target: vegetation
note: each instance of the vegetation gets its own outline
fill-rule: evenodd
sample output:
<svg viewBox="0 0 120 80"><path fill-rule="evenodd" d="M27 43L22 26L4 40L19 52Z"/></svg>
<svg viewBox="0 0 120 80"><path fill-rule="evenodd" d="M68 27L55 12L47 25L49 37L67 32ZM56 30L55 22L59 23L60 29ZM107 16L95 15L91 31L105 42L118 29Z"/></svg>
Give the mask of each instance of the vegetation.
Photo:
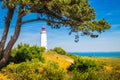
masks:
<svg viewBox="0 0 120 80"><path fill-rule="evenodd" d="M73 60L73 59L65 55L61 55L56 53L57 52L49 51L47 53L46 51L43 55L43 57L44 57L46 61L52 61L58 63L58 65L66 71L67 71L67 68L72 64Z"/></svg>
<svg viewBox="0 0 120 80"><path fill-rule="evenodd" d="M95 70L99 70L99 68L103 69L101 68L104 66L97 64L98 63L92 60L86 59L82 59L78 57L77 59L77 56L74 60L74 63L67 69L71 71L76 70L80 72L84 72L90 70L88 69Z"/></svg>
<svg viewBox="0 0 120 80"><path fill-rule="evenodd" d="M95 20L95 12L93 8L91 8L90 3L89 5L88 0L2 0L3 6L2 7L3 9L8 8L6 9L7 11L6 16L4 22L4 28L2 37L0 41L0 68L4 67L7 63L11 55L10 53L12 49L20 34L21 30L23 24L38 21L43 21L47 22L47 24L53 28L59 28L63 26L69 28L70 32L69 34L71 34L73 32L77 33L75 37L75 42L78 42L79 40L79 36L78 32L81 32L82 35L86 35L95 38L99 36L97 35L105 30L110 28L110 27L109 23L104 20L106 19L102 19L98 21ZM11 28L15 28L11 37L8 43L6 43L6 42L8 35L8 34L12 20L16 21L15 22L15 27L13 27ZM23 19L25 16L29 14L30 13L36 13L33 15L37 15L38 17L34 18L30 17L32 18L29 20L28 19L24 20ZM16 19L12 18L16 15L14 13L18 14Z"/></svg>
<svg viewBox="0 0 120 80"><path fill-rule="evenodd" d="M9 63L6 67L2 68L0 72L0 80L119 80L120 78L120 58L116 58L94 57L83 57L72 55L67 54L63 55L57 53L53 51L50 51L44 52L44 48L43 48L36 46L31 46L27 44L19 44L17 47L12 50L12 54L11 59ZM38 51L38 55L37 53ZM18 55L19 53L19 57ZM22 56L24 57L21 57Z"/></svg>
<svg viewBox="0 0 120 80"><path fill-rule="evenodd" d="M7 66L7 67L2 69L2 71L5 75L6 74L8 75L6 76L12 80L40 80L38 79L45 80L63 80L64 76L64 73L62 69L58 67L57 63L51 62L42 63L37 59L33 59L30 61L24 62L17 64L12 63Z"/></svg>
<svg viewBox="0 0 120 80"><path fill-rule="evenodd" d="M45 61L44 60L42 56L42 54L45 50L45 48L36 46L31 46L28 44L24 44L20 43L22 44L18 44L17 48L14 48L12 51L12 58L11 58L15 63L19 63L24 61L29 60L36 58L37 58L41 61Z"/></svg>
<svg viewBox="0 0 120 80"><path fill-rule="evenodd" d="M66 51L59 47L56 47L52 50L59 54L64 55L66 54Z"/></svg>
<svg viewBox="0 0 120 80"><path fill-rule="evenodd" d="M71 78L73 80L119 80L120 76L117 75L120 75L120 64L119 66L120 62L118 61L115 62L114 59L120 60L120 58L107 58L103 57L105 58L101 57L103 58L97 57L80 57L73 55L72 56L74 59L74 63L67 69L70 71L71 75L70 79ZM117 69L116 68L116 67L119 68L119 70ZM114 62L114 66L112 63ZM109 63L110 61L112 62L110 63ZM113 62L112 61L113 60Z"/></svg>

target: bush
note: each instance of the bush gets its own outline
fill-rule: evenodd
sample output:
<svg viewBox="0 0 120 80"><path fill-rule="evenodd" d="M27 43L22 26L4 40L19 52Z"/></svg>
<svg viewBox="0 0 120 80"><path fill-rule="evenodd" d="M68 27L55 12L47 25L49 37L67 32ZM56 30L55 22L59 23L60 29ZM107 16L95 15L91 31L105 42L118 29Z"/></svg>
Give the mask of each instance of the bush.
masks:
<svg viewBox="0 0 120 80"><path fill-rule="evenodd" d="M111 72L106 70L104 67L104 65L93 60L87 59L83 59L80 57L75 57L74 55L74 63L67 69L69 70L71 77L70 75L70 80L119 80L120 78L120 72L115 70L111 71Z"/></svg>
<svg viewBox="0 0 120 80"><path fill-rule="evenodd" d="M37 59L33 59L30 61L24 62L17 64L12 63L7 66L7 67L2 69L2 73L7 74L7 78L8 77L13 80L64 80L65 74L61 68L59 67L57 63L50 61L52 62L41 63L43 62L41 62Z"/></svg>
<svg viewBox="0 0 120 80"><path fill-rule="evenodd" d="M71 71L71 73L70 80L119 80L117 76L117 78L114 78L110 75L112 74L104 70L96 71L91 69L89 70L84 72L80 72L76 70Z"/></svg>
<svg viewBox="0 0 120 80"><path fill-rule="evenodd" d="M65 76L65 73L63 69L59 67L57 63L53 62L49 61L51 62L48 62L45 68L45 72L46 71L43 77L47 76L47 79L45 80L64 80Z"/></svg>
<svg viewBox="0 0 120 80"><path fill-rule="evenodd" d="M52 50L59 54L64 55L66 54L66 51L59 47L56 47Z"/></svg>
<svg viewBox="0 0 120 80"><path fill-rule="evenodd" d="M100 68L103 68L103 66L96 63L95 61L87 59L81 59L80 57L76 57L74 60L74 64L73 62L70 67L67 69L70 71L76 70L82 72L84 72L92 68L92 69L97 70Z"/></svg>
<svg viewBox="0 0 120 80"><path fill-rule="evenodd" d="M89 74L87 73L81 73L75 70L71 72L70 80L86 80L87 79ZM94 80L94 79L93 78L93 80Z"/></svg>
<svg viewBox="0 0 120 80"><path fill-rule="evenodd" d="M45 48L36 46L30 46L27 44L20 44L16 47L18 48L14 48L12 51L12 54L13 60L15 63L24 62L22 61L30 60L36 58L37 58L41 61L45 61L44 60L42 56L42 52L46 51L45 50Z"/></svg>
<svg viewBox="0 0 120 80"><path fill-rule="evenodd" d="M38 75L40 71L41 67L42 66L44 65L40 62L39 61L38 59L35 59L33 60L30 62L31 61L24 62L17 64L12 63L7 66L7 67L2 69L2 71L5 75L6 73L8 77L13 80L34 80L32 79L37 80L42 76L40 75Z"/></svg>

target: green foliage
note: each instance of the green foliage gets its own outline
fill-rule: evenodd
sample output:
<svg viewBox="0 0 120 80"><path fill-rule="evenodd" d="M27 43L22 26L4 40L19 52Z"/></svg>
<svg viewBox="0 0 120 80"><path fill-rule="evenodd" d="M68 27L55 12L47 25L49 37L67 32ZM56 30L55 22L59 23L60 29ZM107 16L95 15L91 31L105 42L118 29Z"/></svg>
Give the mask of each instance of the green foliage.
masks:
<svg viewBox="0 0 120 80"><path fill-rule="evenodd" d="M89 60L85 59L81 59L80 57L77 57L74 59L74 63L67 69L71 71L76 70L82 72L84 72L90 69L98 70L99 68L103 68L103 66L96 63L95 61L91 60L87 59Z"/></svg>
<svg viewBox="0 0 120 80"><path fill-rule="evenodd" d="M40 47L40 52L45 52L46 48L45 50L45 47Z"/></svg>
<svg viewBox="0 0 120 80"><path fill-rule="evenodd" d="M84 72L80 72L75 70L71 72L71 75L70 80L113 80L115 79L111 77L113 76L110 76L110 75L109 71L107 74L106 71L99 71L91 70ZM120 79L116 79L114 80L119 80Z"/></svg>
<svg viewBox="0 0 120 80"><path fill-rule="evenodd" d="M12 63L7 66L7 67L2 69L2 73L7 74L7 78L8 77L13 80L63 80L65 76L63 70L60 68L59 67L57 64L58 63L50 62L42 63L37 59L33 59L30 61L24 62L17 64Z"/></svg>
<svg viewBox="0 0 120 80"><path fill-rule="evenodd" d="M41 61L45 61L44 60L42 56L42 54L45 50L45 48L36 46L30 46L27 44L18 44L17 48L14 48L12 51L12 55L14 62L18 63L21 62L28 60L35 59L33 58L37 58Z"/></svg>
<svg viewBox="0 0 120 80"><path fill-rule="evenodd" d="M87 73L81 73L75 70L71 72L71 75L70 80L86 80L89 74Z"/></svg>
<svg viewBox="0 0 120 80"><path fill-rule="evenodd" d="M64 55L66 54L66 51L59 47L56 47L52 50L59 54Z"/></svg>
<svg viewBox="0 0 120 80"><path fill-rule="evenodd" d="M64 70L59 68L58 64L53 62L49 62L51 63L46 66L48 67L45 67L45 69L47 73L45 73L45 77L46 75L48 79L51 80L63 80L65 78L65 74Z"/></svg>
<svg viewBox="0 0 120 80"><path fill-rule="evenodd" d="M105 30L110 28L110 24L105 21L104 19L97 21L95 19L96 16L95 11L90 5L88 1L89 0L33 0L35 1L29 0L4 0L4 5L8 6L9 7L16 7L16 10L19 12L25 13L25 15L32 12L39 14L41 15L38 18L38 20L43 20L47 22L52 28L59 28L64 25L70 28L71 31L69 32L76 32L81 31L83 35L87 35L93 37L97 37L96 34L96 32L100 33ZM15 6L19 6L21 5L25 8L19 8ZM45 15L45 17L41 16L44 15Z"/></svg>
<svg viewBox="0 0 120 80"><path fill-rule="evenodd" d="M67 69L70 71L71 77L70 75L70 80L119 80L120 78L120 72L118 67L114 65L113 69L114 68L112 71L110 71L103 67L107 65L103 64L100 64L103 62L96 62L95 60L91 60L86 58L86 59L73 55L68 55L71 56L73 59L74 57L74 63Z"/></svg>

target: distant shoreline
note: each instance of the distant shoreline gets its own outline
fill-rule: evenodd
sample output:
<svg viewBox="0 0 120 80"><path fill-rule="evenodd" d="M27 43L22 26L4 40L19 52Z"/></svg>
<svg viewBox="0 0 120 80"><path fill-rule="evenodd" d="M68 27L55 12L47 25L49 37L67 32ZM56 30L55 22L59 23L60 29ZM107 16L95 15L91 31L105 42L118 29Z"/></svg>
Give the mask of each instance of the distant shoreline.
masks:
<svg viewBox="0 0 120 80"><path fill-rule="evenodd" d="M68 54L72 54L80 56L84 56L93 57L120 57L120 52L68 52Z"/></svg>

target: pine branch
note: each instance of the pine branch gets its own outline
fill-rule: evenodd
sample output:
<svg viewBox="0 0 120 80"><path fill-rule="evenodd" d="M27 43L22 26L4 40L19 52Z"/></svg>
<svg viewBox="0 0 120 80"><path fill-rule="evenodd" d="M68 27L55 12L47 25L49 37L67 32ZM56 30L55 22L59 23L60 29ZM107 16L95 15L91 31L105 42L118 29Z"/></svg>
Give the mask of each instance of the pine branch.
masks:
<svg viewBox="0 0 120 80"><path fill-rule="evenodd" d="M24 21L20 24L25 24L30 22L41 21L45 21L50 23L59 24L66 24L66 21L61 21L59 22L46 19L38 18L37 19L33 19Z"/></svg>

